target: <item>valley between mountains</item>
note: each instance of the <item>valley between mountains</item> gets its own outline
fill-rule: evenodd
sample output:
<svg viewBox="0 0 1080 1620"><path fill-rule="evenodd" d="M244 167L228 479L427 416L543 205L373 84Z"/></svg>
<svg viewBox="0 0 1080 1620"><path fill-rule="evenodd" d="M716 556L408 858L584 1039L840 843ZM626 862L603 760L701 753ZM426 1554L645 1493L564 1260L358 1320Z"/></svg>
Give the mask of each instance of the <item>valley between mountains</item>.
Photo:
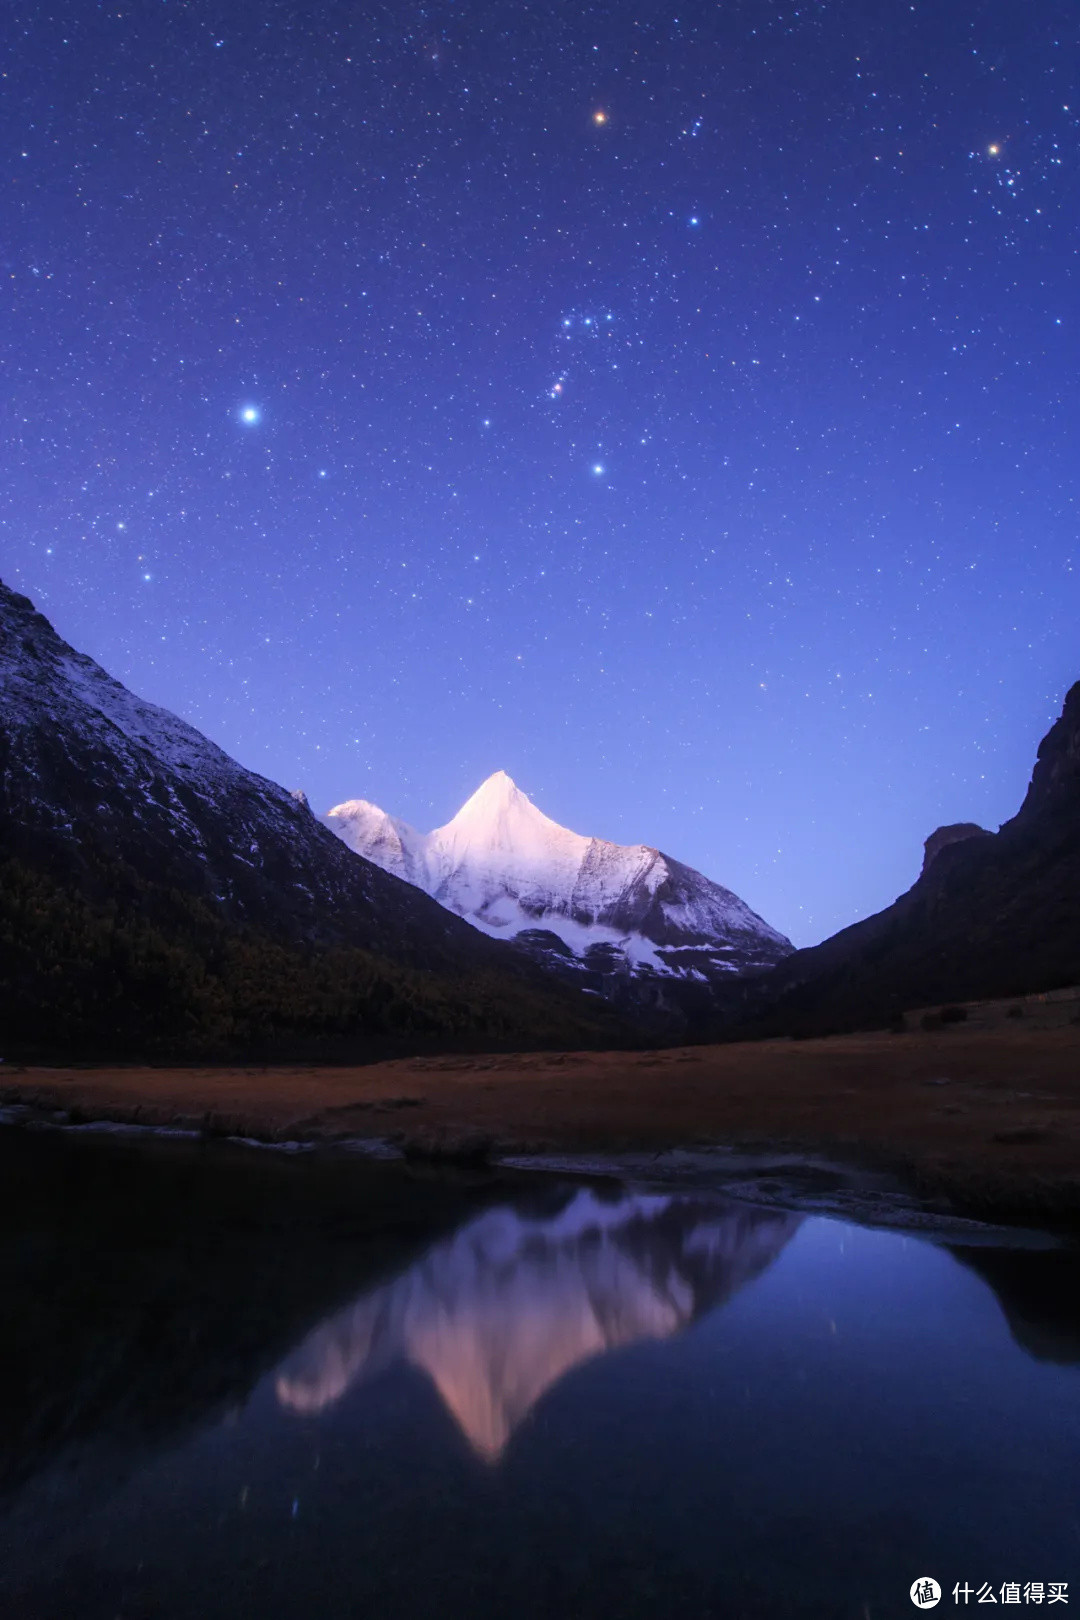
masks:
<svg viewBox="0 0 1080 1620"><path fill-rule="evenodd" d="M805 1149L897 1156L927 1182L956 1187L968 1203L1076 1208L1080 1091L1080 683L1042 744L1021 810L996 833L965 823L931 834L917 880L890 908L811 949L799 951L731 891L656 849L589 838L553 823L502 771L487 780L448 824L425 835L366 800L343 801L320 820L303 798L245 769L184 721L138 698L62 640L28 599L0 585L0 1031L7 1105L154 1124L183 1120L211 1133L386 1138L433 1158L500 1152L508 1146L665 1149L689 1141L785 1141Z"/></svg>

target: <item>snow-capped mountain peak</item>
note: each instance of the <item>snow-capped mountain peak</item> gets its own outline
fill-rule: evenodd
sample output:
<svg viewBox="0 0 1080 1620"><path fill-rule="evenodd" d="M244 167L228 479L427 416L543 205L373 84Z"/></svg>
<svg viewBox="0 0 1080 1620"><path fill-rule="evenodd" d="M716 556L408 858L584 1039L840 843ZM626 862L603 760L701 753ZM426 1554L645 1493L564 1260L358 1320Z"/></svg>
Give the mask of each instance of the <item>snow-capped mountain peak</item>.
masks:
<svg viewBox="0 0 1080 1620"><path fill-rule="evenodd" d="M448 845L482 845L488 848L512 849L523 852L531 846L542 852L558 835L576 838L540 811L505 771L499 770L487 778L446 825L432 835Z"/></svg>
<svg viewBox="0 0 1080 1620"><path fill-rule="evenodd" d="M458 909L452 898L461 881L481 884L488 903L505 887L515 895L531 887L552 898L573 880L586 855L590 840L563 828L538 809L505 772L499 771L487 779L448 823L432 832L425 842L431 893Z"/></svg>
<svg viewBox="0 0 1080 1620"><path fill-rule="evenodd" d="M334 807L325 819L328 826L356 851L362 848L370 851L368 858L384 869L420 887L425 887L419 875L424 836L407 823L366 800L351 800Z"/></svg>
<svg viewBox="0 0 1080 1620"><path fill-rule="evenodd" d="M419 887L485 932L503 939L540 930L557 937L573 957L586 958L594 946L606 947L609 970L620 962L634 972L702 978L771 966L790 950L790 944L731 892L648 845L625 846L576 833L546 816L503 770L487 778L450 821L425 836L366 800L347 801L331 809L325 821L351 848Z"/></svg>

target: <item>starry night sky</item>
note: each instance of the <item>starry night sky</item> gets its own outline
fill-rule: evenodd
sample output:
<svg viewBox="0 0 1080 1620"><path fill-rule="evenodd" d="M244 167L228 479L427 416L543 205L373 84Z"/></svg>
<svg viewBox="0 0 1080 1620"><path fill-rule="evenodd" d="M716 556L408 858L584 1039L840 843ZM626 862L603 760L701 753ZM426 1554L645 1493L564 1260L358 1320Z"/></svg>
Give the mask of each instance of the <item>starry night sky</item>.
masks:
<svg viewBox="0 0 1080 1620"><path fill-rule="evenodd" d="M365 796L426 829L448 818L485 775L504 767L546 812L580 832L657 845L731 887L802 944L887 904L917 874L923 837L946 820L1002 821L1019 806L1038 742L1080 669L1078 322L1080 25L1074 0L696 0L690 3L236 4L63 0L13 8L3 55L3 388L0 403L0 573L126 684L196 724L244 763L310 795L314 808Z"/></svg>

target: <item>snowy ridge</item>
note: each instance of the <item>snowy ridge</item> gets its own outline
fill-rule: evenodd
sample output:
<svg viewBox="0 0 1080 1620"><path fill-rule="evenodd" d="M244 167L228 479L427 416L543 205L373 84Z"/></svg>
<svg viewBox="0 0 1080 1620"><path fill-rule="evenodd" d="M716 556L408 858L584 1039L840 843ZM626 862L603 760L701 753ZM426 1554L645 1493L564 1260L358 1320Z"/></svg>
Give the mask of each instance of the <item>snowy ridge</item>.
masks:
<svg viewBox="0 0 1080 1620"><path fill-rule="evenodd" d="M618 955L629 972L704 979L771 967L791 951L790 943L729 890L647 845L624 846L571 832L543 814L503 771L491 775L447 824L425 835L366 800L345 801L330 810L324 821L351 849L418 887L487 934L505 939L540 929L552 935L578 959L601 946Z"/></svg>
<svg viewBox="0 0 1080 1620"><path fill-rule="evenodd" d="M378 864L355 859L325 828L300 796L247 769L180 717L134 695L95 662L66 643L29 600L0 581L0 836L6 853L74 883L99 883L101 860L130 878L203 899L236 925L254 925L277 938L362 945L416 966L469 960L479 943L485 962L494 962L492 948L427 897L387 876Z"/></svg>
<svg viewBox="0 0 1080 1620"><path fill-rule="evenodd" d="M179 716L137 697L91 659L66 645L42 616L35 614L26 599L0 590L0 704L8 735L36 734L46 717L55 739L69 756L89 744L111 768L128 770L140 788L143 802L152 803L163 797L178 827L198 845L204 841L197 816L169 778L176 772L194 800L216 809L242 789L247 797L255 790L262 810L277 808L290 815L291 796L280 786L245 769ZM34 634L25 634L29 617ZM140 815L138 802L131 807Z"/></svg>

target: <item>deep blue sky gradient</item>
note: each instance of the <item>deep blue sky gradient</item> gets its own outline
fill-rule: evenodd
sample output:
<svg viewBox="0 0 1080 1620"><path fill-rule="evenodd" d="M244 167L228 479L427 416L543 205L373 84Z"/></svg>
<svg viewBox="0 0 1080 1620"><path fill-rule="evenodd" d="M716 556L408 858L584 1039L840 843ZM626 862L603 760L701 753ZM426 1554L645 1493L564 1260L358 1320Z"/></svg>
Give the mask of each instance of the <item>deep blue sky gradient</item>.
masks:
<svg viewBox="0 0 1080 1620"><path fill-rule="evenodd" d="M1080 19L1072 0L822 0L617 4L217 4L24 5L4 48L0 572L119 678L202 728L244 763L309 794L316 809L364 795L426 829L447 818L488 772L504 767L547 813L582 832L655 844L727 884L802 944L883 906L913 879L931 828L961 818L995 826L1019 805L1038 741L1080 670L1078 322Z"/></svg>

